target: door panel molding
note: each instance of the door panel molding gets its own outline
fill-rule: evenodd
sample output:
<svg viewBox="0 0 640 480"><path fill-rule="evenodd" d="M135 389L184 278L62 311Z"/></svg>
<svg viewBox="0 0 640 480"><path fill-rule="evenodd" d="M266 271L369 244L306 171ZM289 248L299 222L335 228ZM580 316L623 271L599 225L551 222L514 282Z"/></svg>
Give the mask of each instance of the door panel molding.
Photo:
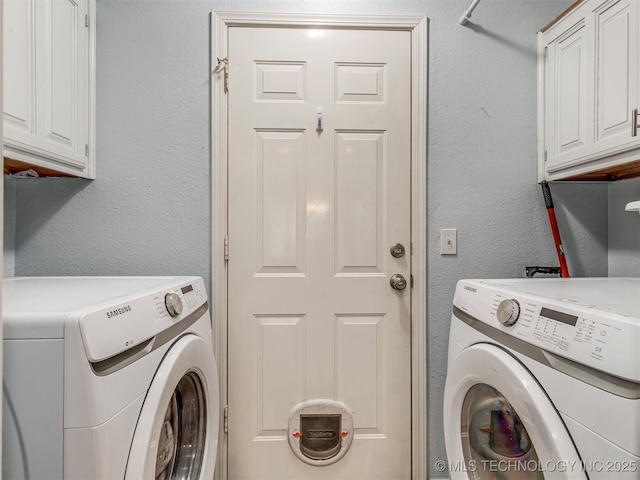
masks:
<svg viewBox="0 0 640 480"><path fill-rule="evenodd" d="M225 258L227 226L227 100L225 92L224 61L228 51L228 29L236 26L308 27L394 30L402 30L411 32L412 55L411 102L411 203L412 243L411 270L413 274L411 355L412 373L412 476L415 480L427 478L427 350L426 346L427 324L427 273L426 269L427 223L427 121L427 18L420 16L390 15L360 15L299 14L212 11L211 65L212 165L212 283L211 288L214 343L214 351L220 371L221 405L225 406L228 392L227 363L227 275ZM222 431L215 479L227 480L227 441ZM233 78L229 78L229 88L233 88Z"/></svg>

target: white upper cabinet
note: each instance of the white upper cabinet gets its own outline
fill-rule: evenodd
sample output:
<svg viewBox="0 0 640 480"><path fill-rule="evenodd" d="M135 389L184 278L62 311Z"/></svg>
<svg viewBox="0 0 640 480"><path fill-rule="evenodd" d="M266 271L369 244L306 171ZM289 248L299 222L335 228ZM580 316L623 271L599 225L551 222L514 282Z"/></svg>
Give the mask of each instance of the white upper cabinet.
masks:
<svg viewBox="0 0 640 480"><path fill-rule="evenodd" d="M637 113L640 106L640 0L585 0L539 34L539 180L546 179L608 180L640 175L640 133L637 127L640 119Z"/></svg>
<svg viewBox="0 0 640 480"><path fill-rule="evenodd" d="M5 164L10 169L33 168L43 174L59 174L90 178L95 178L94 141L95 70L93 33L95 5L94 0L5 0L3 21L4 145Z"/></svg>

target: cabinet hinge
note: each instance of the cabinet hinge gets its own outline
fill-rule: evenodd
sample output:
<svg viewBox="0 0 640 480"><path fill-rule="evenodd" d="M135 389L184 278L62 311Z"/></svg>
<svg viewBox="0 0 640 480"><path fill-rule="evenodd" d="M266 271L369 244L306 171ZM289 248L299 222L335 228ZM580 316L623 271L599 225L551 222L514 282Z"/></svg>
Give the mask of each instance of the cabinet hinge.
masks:
<svg viewBox="0 0 640 480"><path fill-rule="evenodd" d="M223 429L224 433L228 433L228 405L226 405L224 406L223 415L224 415L223 420Z"/></svg>
<svg viewBox="0 0 640 480"><path fill-rule="evenodd" d="M545 148L544 155L544 161L547 162L547 151Z"/></svg>
<svg viewBox="0 0 640 480"><path fill-rule="evenodd" d="M85 14L85 27L89 28L89 18L88 14Z"/></svg>
<svg viewBox="0 0 640 480"><path fill-rule="evenodd" d="M87 156L88 158L89 152L89 148L88 144L85 144L85 156Z"/></svg>
<svg viewBox="0 0 640 480"><path fill-rule="evenodd" d="M229 241L228 236L225 236L224 241L224 260L227 261L228 261L229 257Z"/></svg>
<svg viewBox="0 0 640 480"><path fill-rule="evenodd" d="M414 278L413 274L410 274L410 288L413 288L414 286Z"/></svg>

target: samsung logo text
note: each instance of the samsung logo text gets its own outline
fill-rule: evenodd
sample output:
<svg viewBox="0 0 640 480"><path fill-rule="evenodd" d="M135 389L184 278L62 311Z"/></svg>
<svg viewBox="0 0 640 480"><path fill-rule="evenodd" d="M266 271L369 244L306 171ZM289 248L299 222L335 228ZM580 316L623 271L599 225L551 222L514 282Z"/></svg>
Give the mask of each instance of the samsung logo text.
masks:
<svg viewBox="0 0 640 480"><path fill-rule="evenodd" d="M112 318L119 315L129 312L132 310L130 305L126 305L126 306L121 307L107 312L106 314L107 318Z"/></svg>

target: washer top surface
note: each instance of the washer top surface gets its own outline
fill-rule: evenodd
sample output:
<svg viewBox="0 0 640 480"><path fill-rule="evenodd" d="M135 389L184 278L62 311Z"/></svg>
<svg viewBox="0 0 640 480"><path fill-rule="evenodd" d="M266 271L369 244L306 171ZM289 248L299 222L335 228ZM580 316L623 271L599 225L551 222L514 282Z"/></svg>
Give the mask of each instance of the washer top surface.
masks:
<svg viewBox="0 0 640 480"><path fill-rule="evenodd" d="M640 323L640 278L623 278L603 277L601 278L558 278L518 279L471 280L492 287L510 291L519 292L558 302L567 307L576 306L627 317L632 321Z"/></svg>
<svg viewBox="0 0 640 480"><path fill-rule="evenodd" d="M79 277L51 276L49 277L24 277L4 278L3 283L3 313L5 317L14 315L53 314L64 314L80 311L107 303L117 303L124 298L134 295L139 296L147 292L171 285L183 280L192 279L196 277L157 276L151 277Z"/></svg>

